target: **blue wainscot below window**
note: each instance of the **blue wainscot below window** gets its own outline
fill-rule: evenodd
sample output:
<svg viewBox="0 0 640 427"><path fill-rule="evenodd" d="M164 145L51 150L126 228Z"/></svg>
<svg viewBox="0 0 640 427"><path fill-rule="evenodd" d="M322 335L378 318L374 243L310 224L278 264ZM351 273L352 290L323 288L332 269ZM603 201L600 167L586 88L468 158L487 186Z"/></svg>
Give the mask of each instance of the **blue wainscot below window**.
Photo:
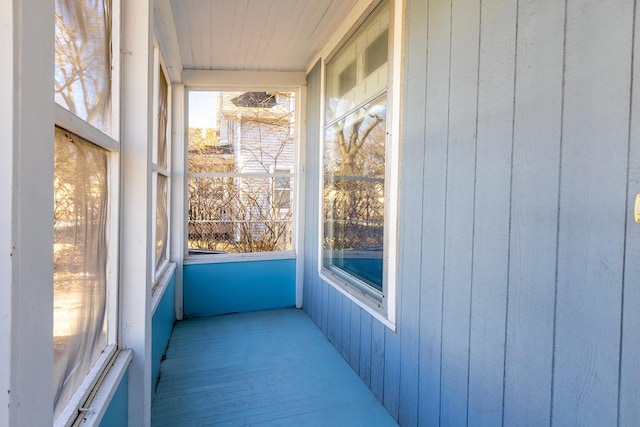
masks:
<svg viewBox="0 0 640 427"><path fill-rule="evenodd" d="M265 260L234 262L221 262L206 264L190 264L184 265L183 287L184 297L184 311L185 317L193 317L245 312L290 307L295 305L296 292L295 288L296 266L296 259L278 259L276 260Z"/></svg>
<svg viewBox="0 0 640 427"><path fill-rule="evenodd" d="M160 365L175 322L175 269L171 274L160 300L153 313L152 320L152 377L153 381L151 390L155 390L160 370Z"/></svg>
<svg viewBox="0 0 640 427"><path fill-rule="evenodd" d="M128 402L129 398L128 391L128 369L122 378L118 387L100 423L100 427L120 427L128 425Z"/></svg>

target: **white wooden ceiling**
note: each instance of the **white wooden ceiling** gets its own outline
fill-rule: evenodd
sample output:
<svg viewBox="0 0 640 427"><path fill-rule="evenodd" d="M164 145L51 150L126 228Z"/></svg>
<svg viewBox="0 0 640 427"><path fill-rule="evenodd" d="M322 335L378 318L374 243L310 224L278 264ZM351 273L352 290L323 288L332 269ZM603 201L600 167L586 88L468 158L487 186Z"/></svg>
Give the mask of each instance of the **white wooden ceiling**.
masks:
<svg viewBox="0 0 640 427"><path fill-rule="evenodd" d="M310 63L347 15L358 0L163 0L159 0L155 13L155 25L164 51L174 52L171 56L179 56L182 69L187 70L281 71L305 71ZM169 58L170 67L177 68L176 58ZM175 27L175 35L165 34Z"/></svg>

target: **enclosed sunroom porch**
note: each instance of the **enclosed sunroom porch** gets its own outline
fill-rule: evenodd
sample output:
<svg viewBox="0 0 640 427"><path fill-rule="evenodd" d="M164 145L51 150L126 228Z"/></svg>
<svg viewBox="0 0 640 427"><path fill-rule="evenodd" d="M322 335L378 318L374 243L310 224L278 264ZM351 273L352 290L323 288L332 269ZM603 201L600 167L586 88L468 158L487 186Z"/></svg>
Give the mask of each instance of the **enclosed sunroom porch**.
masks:
<svg viewBox="0 0 640 427"><path fill-rule="evenodd" d="M109 426L190 425L483 425L634 426L640 418L640 262L636 254L640 248L640 149L635 28L638 24L636 1L316 0L90 0L0 0L0 123L5 143L0 145L0 269L4 279L0 297L0 426L94 425Z"/></svg>

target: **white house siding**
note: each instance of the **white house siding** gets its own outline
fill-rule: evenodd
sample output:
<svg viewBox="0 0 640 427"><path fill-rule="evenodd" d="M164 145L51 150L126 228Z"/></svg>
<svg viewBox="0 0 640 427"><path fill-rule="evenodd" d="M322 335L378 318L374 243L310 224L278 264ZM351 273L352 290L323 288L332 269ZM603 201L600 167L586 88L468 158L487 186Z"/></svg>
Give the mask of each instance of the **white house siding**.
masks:
<svg viewBox="0 0 640 427"><path fill-rule="evenodd" d="M401 425L611 425L632 426L640 419L640 311L636 308L640 297L640 225L633 221L633 200L640 189L640 98L632 83L640 76L635 54L634 1L538 1L406 0L400 223L398 333L387 329L317 277L318 181L306 180L305 309ZM320 122L312 115L320 110L320 65L308 74L307 176L318 176Z"/></svg>
<svg viewBox="0 0 640 427"><path fill-rule="evenodd" d="M294 112L291 105L294 98L282 95L276 95L277 104L270 108L257 108L237 106L233 104L231 100L236 97L242 95L243 92L222 92L221 126L221 138L226 143L233 144L237 172L246 173L272 173L272 169L278 169L293 170L294 152L294 143L289 144L286 149L281 150L282 143L286 140L293 141L293 118ZM229 122L234 128L233 134L227 131Z"/></svg>

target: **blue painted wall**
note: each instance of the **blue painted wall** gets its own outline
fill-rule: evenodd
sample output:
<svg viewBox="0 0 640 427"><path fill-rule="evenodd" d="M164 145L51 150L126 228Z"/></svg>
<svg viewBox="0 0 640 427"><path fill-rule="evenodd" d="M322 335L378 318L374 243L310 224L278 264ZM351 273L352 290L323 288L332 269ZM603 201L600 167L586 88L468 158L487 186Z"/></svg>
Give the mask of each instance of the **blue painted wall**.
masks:
<svg viewBox="0 0 640 427"><path fill-rule="evenodd" d="M164 293L153 314L152 323L152 389L154 391L159 377L160 365L163 356L175 322L175 271L168 283Z"/></svg>
<svg viewBox="0 0 640 427"><path fill-rule="evenodd" d="M100 427L122 427L128 425L128 368L123 377L100 423Z"/></svg>
<svg viewBox="0 0 640 427"><path fill-rule="evenodd" d="M631 61L640 48L633 40L639 21L632 2L549 2L405 0L402 169L400 191L397 334L389 330L318 277L318 201L321 188L317 179L306 179L304 309L402 426L499 425L637 425L640 414L640 364L636 361L640 342L640 226L633 221L633 201L640 188L640 91L630 90L640 79L640 61ZM320 177L320 64L308 74L307 177Z"/></svg>
<svg viewBox="0 0 640 427"><path fill-rule="evenodd" d="M152 390L154 390L159 378L160 364L172 331L175 320L175 271L171 277L160 301L157 306L152 318ZM128 425L128 369L118 387L100 424L100 427L120 427Z"/></svg>
<svg viewBox="0 0 640 427"><path fill-rule="evenodd" d="M290 307L295 306L295 291L296 259L279 259L277 260L268 260L185 265L183 278L184 288L184 312L186 317L204 316Z"/></svg>

